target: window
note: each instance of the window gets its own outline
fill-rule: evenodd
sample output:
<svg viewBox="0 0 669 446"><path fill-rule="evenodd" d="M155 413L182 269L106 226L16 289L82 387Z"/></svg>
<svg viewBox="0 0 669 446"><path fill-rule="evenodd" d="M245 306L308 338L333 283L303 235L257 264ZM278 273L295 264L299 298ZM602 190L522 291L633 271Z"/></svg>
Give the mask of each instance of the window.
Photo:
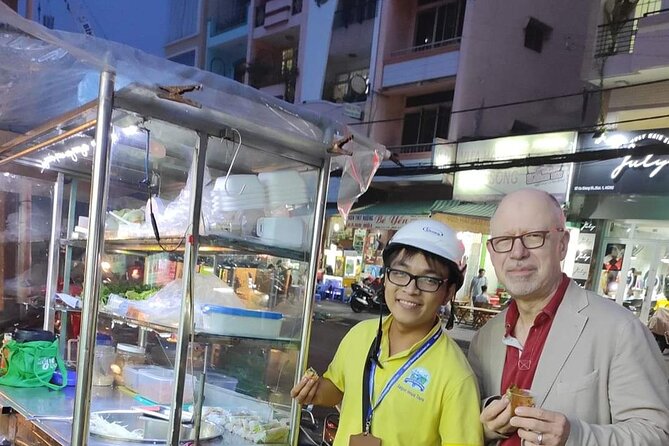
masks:
<svg viewBox="0 0 669 446"><path fill-rule="evenodd" d="M465 10L465 0L457 0L420 8L417 13L415 28L416 30L414 46L426 46L430 48L435 44L461 36Z"/></svg>
<svg viewBox="0 0 669 446"><path fill-rule="evenodd" d="M407 97L405 103L405 115L402 136L402 146L416 145L409 152L431 152L433 143L435 138L442 138L447 139L448 135L453 95L454 91L450 90L415 96ZM408 148L404 147L402 152L406 153Z"/></svg>
<svg viewBox="0 0 669 446"><path fill-rule="evenodd" d="M552 31L551 27L534 18L530 18L525 30L525 35L524 46L529 49L533 50L540 53L542 52L543 44L549 37Z"/></svg>
<svg viewBox="0 0 669 446"><path fill-rule="evenodd" d="M167 42L173 42L198 33L199 0L173 0L166 3L170 9L169 14L168 37Z"/></svg>
<svg viewBox="0 0 669 446"><path fill-rule="evenodd" d="M55 19L53 15L44 15L42 18L42 24L46 27L50 29L54 29L54 23Z"/></svg>
<svg viewBox="0 0 669 446"><path fill-rule="evenodd" d="M285 93L283 99L289 102L294 102L297 73L297 49L290 48L282 51L281 76L285 84Z"/></svg>
<svg viewBox="0 0 669 446"><path fill-rule="evenodd" d="M362 23L367 20L373 19L376 15L376 8L377 0L340 0L334 16L333 29L347 27L351 24L356 23Z"/></svg>

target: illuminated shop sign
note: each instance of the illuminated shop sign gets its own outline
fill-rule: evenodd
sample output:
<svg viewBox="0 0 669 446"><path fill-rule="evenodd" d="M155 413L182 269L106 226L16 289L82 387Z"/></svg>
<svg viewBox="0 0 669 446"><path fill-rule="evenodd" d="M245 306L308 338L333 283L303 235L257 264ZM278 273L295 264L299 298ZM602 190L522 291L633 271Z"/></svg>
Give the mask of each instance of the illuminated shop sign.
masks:
<svg viewBox="0 0 669 446"><path fill-rule="evenodd" d="M593 162L575 164L573 190L578 193L620 193L624 194L643 193L648 194L665 193L669 184L669 169L664 169L669 163L669 157L650 154L635 157L634 148L654 144L661 144L669 146L669 128L660 130L629 132L607 132L597 138L591 134L583 134L579 136L578 151L584 151L627 148L631 152L622 158Z"/></svg>
<svg viewBox="0 0 669 446"><path fill-rule="evenodd" d="M53 163L59 163L64 160L69 160L75 163L79 161L79 158L87 158L95 144L93 140L91 144L85 143L71 147L66 150L58 152L53 152L45 156L42 160L40 164L42 171L49 169Z"/></svg>
<svg viewBox="0 0 669 446"><path fill-rule="evenodd" d="M559 200L563 200L568 190L571 170L571 164L555 164L551 165L520 167L498 170L476 170L456 172L453 199L468 201L498 201L506 194L525 187L532 187L543 190L553 195ZM564 154L573 153L576 146L576 132L559 132L533 135L525 135L459 143L457 149L457 163L468 163L482 161L520 159L532 156Z"/></svg>

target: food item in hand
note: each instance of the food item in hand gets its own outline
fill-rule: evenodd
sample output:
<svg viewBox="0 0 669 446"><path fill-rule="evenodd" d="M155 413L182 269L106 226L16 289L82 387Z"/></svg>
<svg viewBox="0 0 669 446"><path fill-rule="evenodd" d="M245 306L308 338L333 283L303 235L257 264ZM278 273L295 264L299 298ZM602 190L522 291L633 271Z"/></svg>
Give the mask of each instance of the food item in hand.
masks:
<svg viewBox="0 0 669 446"><path fill-rule="evenodd" d="M305 372L304 376L310 378L308 379L316 380L320 377L319 376L316 370L311 367L309 367Z"/></svg>
<svg viewBox="0 0 669 446"><path fill-rule="evenodd" d="M522 389L514 384L507 389L507 396L510 402L511 408L511 413L514 414L517 407L534 407L535 405L534 399L533 395L530 390L526 389Z"/></svg>

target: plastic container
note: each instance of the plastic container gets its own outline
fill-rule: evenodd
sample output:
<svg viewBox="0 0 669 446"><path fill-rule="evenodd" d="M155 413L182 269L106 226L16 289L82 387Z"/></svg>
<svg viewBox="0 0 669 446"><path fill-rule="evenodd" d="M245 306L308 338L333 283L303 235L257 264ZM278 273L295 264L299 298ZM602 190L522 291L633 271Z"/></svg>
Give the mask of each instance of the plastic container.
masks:
<svg viewBox="0 0 669 446"><path fill-rule="evenodd" d="M111 367L116 385L124 385L123 370L125 366L132 365L140 365L145 363L146 357L144 348L135 345L119 343L116 347L116 353L114 361Z"/></svg>
<svg viewBox="0 0 669 446"><path fill-rule="evenodd" d="M114 381L114 374L111 367L114 362L115 362L116 356L115 348L110 345L96 345L94 352L94 359L92 379L92 386L111 386Z"/></svg>
<svg viewBox="0 0 669 446"><path fill-rule="evenodd" d="M259 337L263 337L270 338L279 336L283 317L281 313L256 310L250 310L230 307L211 305L204 305L202 308L202 324L201 331L213 334L238 336Z"/></svg>
<svg viewBox="0 0 669 446"><path fill-rule="evenodd" d="M144 397L159 404L170 404L175 383L174 370L152 366L137 368L134 378L131 378L136 382L131 385L132 390ZM184 402L188 403L193 401L193 384L194 380L192 375L186 373L184 391ZM128 374L129 379L133 373Z"/></svg>
<svg viewBox="0 0 669 446"><path fill-rule="evenodd" d="M205 381L207 385L209 385L217 387L234 391L238 383L237 379L226 375L214 372L207 372ZM196 378L197 387L199 387L200 377L199 374Z"/></svg>

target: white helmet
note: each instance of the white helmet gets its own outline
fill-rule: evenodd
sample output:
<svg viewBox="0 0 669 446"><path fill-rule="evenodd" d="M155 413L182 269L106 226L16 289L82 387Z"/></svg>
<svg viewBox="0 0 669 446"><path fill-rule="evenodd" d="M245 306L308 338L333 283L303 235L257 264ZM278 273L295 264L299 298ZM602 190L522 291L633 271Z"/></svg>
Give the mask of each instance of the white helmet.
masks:
<svg viewBox="0 0 669 446"><path fill-rule="evenodd" d="M460 288L464 280L464 276L466 268L464 257L465 252L463 243L458 239L455 231L447 225L438 221L431 219L424 219L411 222L400 228L388 243L383 253L384 264L387 264L387 260L390 254L396 250L405 246L419 249L442 258L448 263L454 264L456 270L459 274L455 281L457 288Z"/></svg>

